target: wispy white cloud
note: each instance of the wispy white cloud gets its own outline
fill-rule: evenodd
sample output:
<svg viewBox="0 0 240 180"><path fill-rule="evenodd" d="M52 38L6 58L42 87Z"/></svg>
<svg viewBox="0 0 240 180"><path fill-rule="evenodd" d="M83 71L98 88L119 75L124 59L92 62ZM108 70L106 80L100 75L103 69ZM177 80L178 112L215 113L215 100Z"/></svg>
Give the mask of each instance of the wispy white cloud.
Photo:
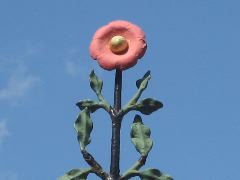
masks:
<svg viewBox="0 0 240 180"><path fill-rule="evenodd" d="M0 100L5 100L3 99L9 100L22 97L26 95L35 85L40 79L37 77L32 75L28 75L24 73L25 74L14 75L16 74L11 75L7 82L6 86L1 89L0 90Z"/></svg>
<svg viewBox="0 0 240 180"><path fill-rule="evenodd" d="M80 68L78 68L78 66L75 62L71 61L67 61L65 65L65 69L67 73L68 74L72 76L75 76L79 74L80 72Z"/></svg>
<svg viewBox="0 0 240 180"><path fill-rule="evenodd" d="M7 57L3 58L0 58L0 79L3 83L0 84L0 103L2 99L3 100L14 100L16 104L16 100L25 96L31 91L40 80L41 79L37 76L30 73L29 72L27 67L23 61L17 57Z"/></svg>
<svg viewBox="0 0 240 180"><path fill-rule="evenodd" d="M9 135L9 132L7 128L6 123L3 119L1 122L0 120L0 146L4 141Z"/></svg>
<svg viewBox="0 0 240 180"><path fill-rule="evenodd" d="M66 73L72 77L80 76L84 74L86 70L86 65L83 65L81 59L81 52L78 47L77 49L73 47L66 50L64 60L65 58L65 64L64 68Z"/></svg>
<svg viewBox="0 0 240 180"><path fill-rule="evenodd" d="M67 60L65 64L65 70L67 74L73 77L80 76L80 77L84 77L91 73L89 72L94 69L95 73L97 73L97 75L102 76L103 74L103 69L99 67L98 63L93 61L92 62L92 63L87 64L83 62L71 60Z"/></svg>
<svg viewBox="0 0 240 180"><path fill-rule="evenodd" d="M84 77L88 76L91 70L94 69L95 72L99 75L103 75L103 69L99 67L97 61L91 60L91 58L90 56L86 58L81 54L81 50L77 47L77 48L75 47L71 48L66 51L64 59L65 59L65 72L69 75L73 77ZM87 59L89 60L86 60Z"/></svg>

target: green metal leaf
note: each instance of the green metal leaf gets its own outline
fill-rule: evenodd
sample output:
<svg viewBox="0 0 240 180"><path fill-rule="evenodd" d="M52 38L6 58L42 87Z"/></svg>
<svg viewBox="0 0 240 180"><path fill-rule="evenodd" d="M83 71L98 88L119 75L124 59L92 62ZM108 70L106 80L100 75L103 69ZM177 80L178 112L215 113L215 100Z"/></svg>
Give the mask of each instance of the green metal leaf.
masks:
<svg viewBox="0 0 240 180"><path fill-rule="evenodd" d="M139 173L139 171L135 170L128 170L127 173L125 173L121 178L120 176L120 180L127 180L132 178L133 177L141 175Z"/></svg>
<svg viewBox="0 0 240 180"><path fill-rule="evenodd" d="M84 150L87 145L91 142L90 135L93 128L93 124L91 119L90 117L90 113L88 109L89 108L84 108L79 114L76 121L75 122L74 127L77 132L78 136L78 140L82 151L83 150Z"/></svg>
<svg viewBox="0 0 240 180"><path fill-rule="evenodd" d="M150 98L148 98L143 100L139 103L138 103L134 109L141 112L142 113L146 115L148 115L155 111L156 111L164 106L163 105L160 101Z"/></svg>
<svg viewBox="0 0 240 180"><path fill-rule="evenodd" d="M173 180L173 178L172 177L168 175L163 173L157 169L146 169L146 170L139 172L141 171L134 170L130 170L119 179L122 180L127 180L132 178L133 177L138 176L142 179L140 180Z"/></svg>
<svg viewBox="0 0 240 180"><path fill-rule="evenodd" d="M139 174L141 178L141 180L173 180L173 178L168 175L164 174L160 171L157 169L148 169L146 170L139 173Z"/></svg>
<svg viewBox="0 0 240 180"><path fill-rule="evenodd" d="M151 74L150 70L148 71L147 71L143 77L143 78L140 79L136 81L136 85L138 89L146 89L147 85L148 85L148 81L149 81L151 77L150 72Z"/></svg>
<svg viewBox="0 0 240 180"><path fill-rule="evenodd" d="M91 169L86 169L82 170L78 169L74 169L70 171L63 176L57 179L60 180L86 180L89 173L93 172L92 171Z"/></svg>
<svg viewBox="0 0 240 180"><path fill-rule="evenodd" d="M104 104L99 102L87 99L86 100L82 100L76 103L76 105L81 109L79 110L84 110L82 109L88 108L91 112L92 113L94 112L100 108L104 108Z"/></svg>
<svg viewBox="0 0 240 180"><path fill-rule="evenodd" d="M137 107L137 103L144 90L147 88L148 82L151 78L150 71L147 71L144 76L140 79L136 81L136 85L138 89L134 96L132 98L123 108L123 114L127 114L129 111L134 110L138 110ZM141 105L139 104L138 103L139 109L141 109Z"/></svg>
<svg viewBox="0 0 240 180"><path fill-rule="evenodd" d="M149 128L143 124L141 117L138 115L136 115L134 119L134 121L131 130L131 134L132 142L135 146L136 150L143 156L147 156L153 145L153 141L150 138L150 136L151 132Z"/></svg>
<svg viewBox="0 0 240 180"><path fill-rule="evenodd" d="M94 70L92 70L89 76L90 80L90 85L93 90L96 94L101 94L103 83L103 81L99 78L98 78L94 72Z"/></svg>

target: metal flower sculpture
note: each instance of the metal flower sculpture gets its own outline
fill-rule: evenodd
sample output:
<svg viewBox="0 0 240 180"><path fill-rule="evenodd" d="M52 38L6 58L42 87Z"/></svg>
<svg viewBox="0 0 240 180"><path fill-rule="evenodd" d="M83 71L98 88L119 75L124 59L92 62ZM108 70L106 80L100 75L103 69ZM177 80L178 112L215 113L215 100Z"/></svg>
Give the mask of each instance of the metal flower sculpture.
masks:
<svg viewBox="0 0 240 180"><path fill-rule="evenodd" d="M91 43L90 48L90 54L94 60L95 58L101 67L107 70L111 70L115 69L124 70L133 66L137 63L137 60L141 58L144 54L146 50L147 46L145 42L145 36L143 31L137 26L128 22L124 21L114 21L103 27L98 30L95 34Z"/></svg>
<svg viewBox="0 0 240 180"><path fill-rule="evenodd" d="M131 130L131 140L140 155L139 160L129 169L124 173L120 175L119 161L120 163L120 132L122 120L127 113L131 111L138 111L143 114L148 115L163 107L163 104L158 100L151 98L147 98L139 101L142 92L146 89L151 76L149 71L140 79L136 81L137 92L127 104L123 106L121 104L122 78L122 72L127 69L133 67L144 54L147 48L144 32L137 26L126 21L114 21L99 29L95 34L90 45L90 54L93 59L97 60L101 67L109 71L114 69L116 70L115 77L114 104L112 107L105 99L102 94L103 81L92 71L90 74L90 84L91 88L96 94L98 99L97 101L86 99L80 101L76 104L79 108L81 110L74 125L76 130L81 152L85 161L89 164L90 168L82 169L74 169L70 171L58 179L61 180L86 180L90 172L93 173L103 180L126 180L136 176L140 177L143 180L173 180L171 177L163 173L157 169L148 169L141 171L139 170L145 163L154 142L150 138L151 130L144 124L140 115L136 115L134 118ZM93 123L90 115L100 108L104 109L109 114L112 124L111 155L110 173L104 171L102 167L87 150L86 147L91 141L90 136L93 129Z"/></svg>

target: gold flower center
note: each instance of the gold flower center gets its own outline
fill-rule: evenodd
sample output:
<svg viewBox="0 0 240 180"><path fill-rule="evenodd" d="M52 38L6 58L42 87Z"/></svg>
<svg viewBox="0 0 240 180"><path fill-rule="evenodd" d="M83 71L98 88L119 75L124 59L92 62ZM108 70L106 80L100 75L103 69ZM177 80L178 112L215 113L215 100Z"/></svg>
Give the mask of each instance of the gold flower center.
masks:
<svg viewBox="0 0 240 180"><path fill-rule="evenodd" d="M117 35L117 36L112 37L109 43L110 48L113 53L117 54L121 54L127 51L128 47L128 42L125 37Z"/></svg>

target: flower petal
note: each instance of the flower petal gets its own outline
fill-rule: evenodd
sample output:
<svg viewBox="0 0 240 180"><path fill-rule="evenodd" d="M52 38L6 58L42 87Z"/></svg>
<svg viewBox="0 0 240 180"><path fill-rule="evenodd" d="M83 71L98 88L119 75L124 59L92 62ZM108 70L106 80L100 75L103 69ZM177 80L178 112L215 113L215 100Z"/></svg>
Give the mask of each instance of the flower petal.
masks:
<svg viewBox="0 0 240 180"><path fill-rule="evenodd" d="M96 31L89 48L90 54L93 59L97 60L100 66L105 69L108 70L118 69L125 70L135 65L140 58L144 55L147 48L145 40L145 35L143 31L137 26L131 23L121 20L117 20L119 21L114 21ZM127 39L129 48L124 54L116 54L111 51L109 46L109 42L113 36L122 36Z"/></svg>

